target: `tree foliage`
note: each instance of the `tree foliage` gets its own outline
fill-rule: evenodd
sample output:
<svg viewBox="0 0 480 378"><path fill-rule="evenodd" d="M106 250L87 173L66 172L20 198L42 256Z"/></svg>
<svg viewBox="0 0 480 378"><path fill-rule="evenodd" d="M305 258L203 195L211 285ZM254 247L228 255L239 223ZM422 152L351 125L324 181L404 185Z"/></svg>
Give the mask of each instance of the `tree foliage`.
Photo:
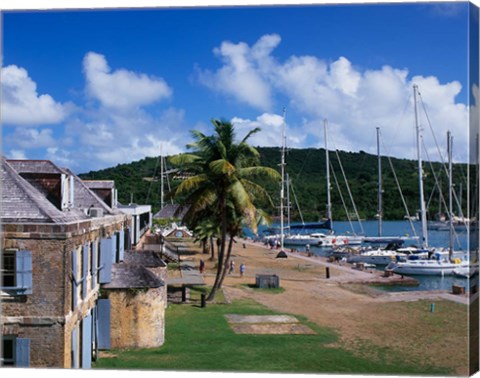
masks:
<svg viewBox="0 0 480 378"><path fill-rule="evenodd" d="M191 174L168 194L181 204L179 210L186 209L183 221L191 229L209 238L209 231L216 232L212 225L218 225L217 237L220 241L216 278L212 290L207 299L213 299L217 290L221 287L228 266L234 238L240 234L244 225L255 231L257 227L257 210L255 203L260 199L271 205L270 197L263 187L251 180L260 177L267 179L279 179L278 172L271 168L259 166L259 153L247 143L248 138L260 129L253 129L239 142L237 142L234 127L230 122L211 120L215 131L212 135L205 135L197 131L191 132L194 142L187 146L193 152L180 155L170 159L174 164L180 167L182 171Z"/></svg>
<svg viewBox="0 0 480 378"><path fill-rule="evenodd" d="M326 182L325 149L306 148L308 149L289 149L286 158L286 171L291 179L293 190L290 189L293 220L300 220L300 210L305 221L318 220L326 216ZM120 202L129 203L133 196L133 203L151 204L154 212L160 208L160 187L158 157L149 157L138 161L98 171L85 173L79 176L85 179L102 179L115 180ZM363 152L352 152L338 151L356 206L361 217L367 219L374 219L377 212L377 156ZM419 209L417 162L414 160L390 158L411 216ZM402 219L406 214L388 158L382 156L383 206L384 218L394 220ZM425 195L429 205L429 218L433 219L439 209L439 195L430 163L424 161L425 177ZM279 194L280 188L278 183L273 183L257 177L253 182L265 188L272 198L273 205L269 205L267 201L261 201L259 206L272 216L278 215ZM467 168L466 164L454 164L453 180L457 197L463 205L463 212L466 212L467 186L466 182ZM266 147L256 147L260 165L278 170L281 156L280 148ZM335 220L346 220L346 214L332 172L331 177L332 209ZM335 151L330 151L331 163L350 212L352 210L339 167ZM432 163L433 169L439 177L445 198L447 194L447 178L439 163ZM175 175L170 175L172 187L178 185L182 180L175 180ZM300 209L296 207L293 192L296 197ZM168 168L174 168L170 159ZM445 211L444 204L440 208ZM460 212L455 208L456 214Z"/></svg>

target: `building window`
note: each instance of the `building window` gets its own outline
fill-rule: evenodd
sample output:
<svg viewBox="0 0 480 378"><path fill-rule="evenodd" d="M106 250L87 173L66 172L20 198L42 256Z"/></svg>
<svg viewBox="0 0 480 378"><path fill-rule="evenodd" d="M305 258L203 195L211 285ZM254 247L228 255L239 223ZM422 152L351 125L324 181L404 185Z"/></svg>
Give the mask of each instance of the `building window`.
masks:
<svg viewBox="0 0 480 378"><path fill-rule="evenodd" d="M2 262L1 287L16 287L16 264L15 251L11 250L11 251L7 250L2 253Z"/></svg>
<svg viewBox="0 0 480 378"><path fill-rule="evenodd" d="M118 232L116 232L113 237L116 239L115 244L115 262L117 263L121 261L120 243L120 233Z"/></svg>
<svg viewBox="0 0 480 378"><path fill-rule="evenodd" d="M73 249L71 255L71 278L72 284L71 282L72 287L71 296L71 308L73 312L77 306L78 296L78 291L77 289L79 285L79 283L77 280L77 266L78 268L77 254L78 254L76 249Z"/></svg>
<svg viewBox="0 0 480 378"><path fill-rule="evenodd" d="M4 336L2 339L2 352L1 365L4 366L14 366L15 364L15 338L12 336Z"/></svg>
<svg viewBox="0 0 480 378"><path fill-rule="evenodd" d="M9 295L23 295L32 294L32 252L30 251L8 249L1 252L1 271L0 290L2 290L3 294L7 293Z"/></svg>
<svg viewBox="0 0 480 378"><path fill-rule="evenodd" d="M3 366L30 367L30 339L24 338L19 338L12 335L6 335L2 337L2 343L0 365Z"/></svg>
<svg viewBox="0 0 480 378"><path fill-rule="evenodd" d="M101 258L101 253L100 249L101 243L98 241L96 241L96 248L97 246L96 255L96 280L95 284L99 284L100 283L99 276L100 278L99 272L101 265L100 256Z"/></svg>

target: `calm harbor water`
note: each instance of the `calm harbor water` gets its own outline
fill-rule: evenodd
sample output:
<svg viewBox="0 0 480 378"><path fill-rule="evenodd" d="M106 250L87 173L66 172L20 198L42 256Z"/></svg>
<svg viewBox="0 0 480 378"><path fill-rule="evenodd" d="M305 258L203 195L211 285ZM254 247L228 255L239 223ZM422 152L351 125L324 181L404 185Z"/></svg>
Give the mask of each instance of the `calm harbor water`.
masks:
<svg viewBox="0 0 480 378"><path fill-rule="evenodd" d="M397 285L389 287L385 287L384 290L395 291L441 290L451 290L452 285L464 286L466 290L474 283L469 279L452 276L439 277L423 276L414 276L419 282L419 286L407 286ZM336 221L333 225L336 234L360 234L371 237L378 237L378 221L362 221L361 225L357 222ZM421 237L421 227L420 222L396 221L384 221L382 224L382 236L416 236ZM449 248L449 231L441 231L429 230L428 235L428 242L429 246L440 248ZM471 247L468 241L468 236L467 232L459 232L454 235L454 249L466 251ZM324 248L311 246L311 250L315 255L327 257L332 252L331 248ZM420 239L408 241L404 245L418 244ZM313 232L322 232L322 230L306 230L306 233ZM478 286L478 275L473 278ZM305 247L296 247L297 250L301 250ZM272 225L272 227L277 227L280 225Z"/></svg>

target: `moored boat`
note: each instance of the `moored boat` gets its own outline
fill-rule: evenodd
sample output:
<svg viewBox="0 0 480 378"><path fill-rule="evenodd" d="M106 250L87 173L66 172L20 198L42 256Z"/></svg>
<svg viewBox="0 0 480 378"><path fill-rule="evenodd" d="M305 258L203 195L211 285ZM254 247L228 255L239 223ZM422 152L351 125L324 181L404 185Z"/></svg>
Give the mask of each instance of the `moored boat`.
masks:
<svg viewBox="0 0 480 378"><path fill-rule="evenodd" d="M407 262L391 263L386 269L392 271L397 274L404 275L434 275L436 276L453 275L456 270L460 269L463 271L469 267L470 265L468 261L464 261L460 259L455 259L454 261L430 259L431 260L410 260Z"/></svg>
<svg viewBox="0 0 480 378"><path fill-rule="evenodd" d="M449 210L450 220L449 224L450 238L450 245L447 251L439 251L434 258L428 259L409 260L402 262L397 262L389 264L386 269L401 275L433 275L438 276L453 275L455 270L462 271L470 266L468 255L464 259L457 257L461 252L453 251L453 235L454 229L451 214L453 214L452 207L452 139L449 131L447 134L447 146L449 169L448 167L449 189ZM427 223L426 214L425 203L423 195L423 175L421 155L419 147L421 138L418 120L416 99L418 86L414 85L414 95L415 115L417 135L417 146L419 182L422 234L423 247L428 248L428 242Z"/></svg>

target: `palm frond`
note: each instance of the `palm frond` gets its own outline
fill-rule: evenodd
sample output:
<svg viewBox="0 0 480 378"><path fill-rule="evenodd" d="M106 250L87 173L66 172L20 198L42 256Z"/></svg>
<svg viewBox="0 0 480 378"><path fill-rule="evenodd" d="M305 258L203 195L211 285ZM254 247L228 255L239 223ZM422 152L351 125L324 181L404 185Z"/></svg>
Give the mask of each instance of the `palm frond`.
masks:
<svg viewBox="0 0 480 378"><path fill-rule="evenodd" d="M181 166L191 164L197 162L202 159L198 156L199 155L183 153L185 154L181 154L169 157L169 162L177 166Z"/></svg>
<svg viewBox="0 0 480 378"><path fill-rule="evenodd" d="M242 178L241 182L249 196L252 198L252 201L261 200L265 201L271 206L273 206L273 202L269 194L265 189L265 188L260 185L256 183Z"/></svg>
<svg viewBox="0 0 480 378"><path fill-rule="evenodd" d="M259 166L254 166L252 167L247 167L239 169L239 172L238 172L241 177L252 178L256 176L262 176L268 179L275 181L277 181L281 179L281 174L280 176L279 172L274 169L269 167Z"/></svg>
<svg viewBox="0 0 480 378"><path fill-rule="evenodd" d="M193 176L186 179L181 182L174 191L174 194L177 195L186 194L190 193L198 188L203 185L208 184L208 176L205 174L198 174L200 175Z"/></svg>
<svg viewBox="0 0 480 378"><path fill-rule="evenodd" d="M252 226L255 222L255 213L256 209L251 200L251 198L240 180L235 180L229 187L227 192L229 196L230 201L234 204L236 211L243 216L243 220L248 226Z"/></svg>
<svg viewBox="0 0 480 378"><path fill-rule="evenodd" d="M259 127L257 127L249 131L239 144L241 145L246 144L246 142L252 135L257 133L261 131L261 128Z"/></svg>
<svg viewBox="0 0 480 378"><path fill-rule="evenodd" d="M218 160L212 161L209 165L209 167L214 174L217 175L225 175L229 176L233 174L236 170L234 166L228 161L224 159L220 159Z"/></svg>

